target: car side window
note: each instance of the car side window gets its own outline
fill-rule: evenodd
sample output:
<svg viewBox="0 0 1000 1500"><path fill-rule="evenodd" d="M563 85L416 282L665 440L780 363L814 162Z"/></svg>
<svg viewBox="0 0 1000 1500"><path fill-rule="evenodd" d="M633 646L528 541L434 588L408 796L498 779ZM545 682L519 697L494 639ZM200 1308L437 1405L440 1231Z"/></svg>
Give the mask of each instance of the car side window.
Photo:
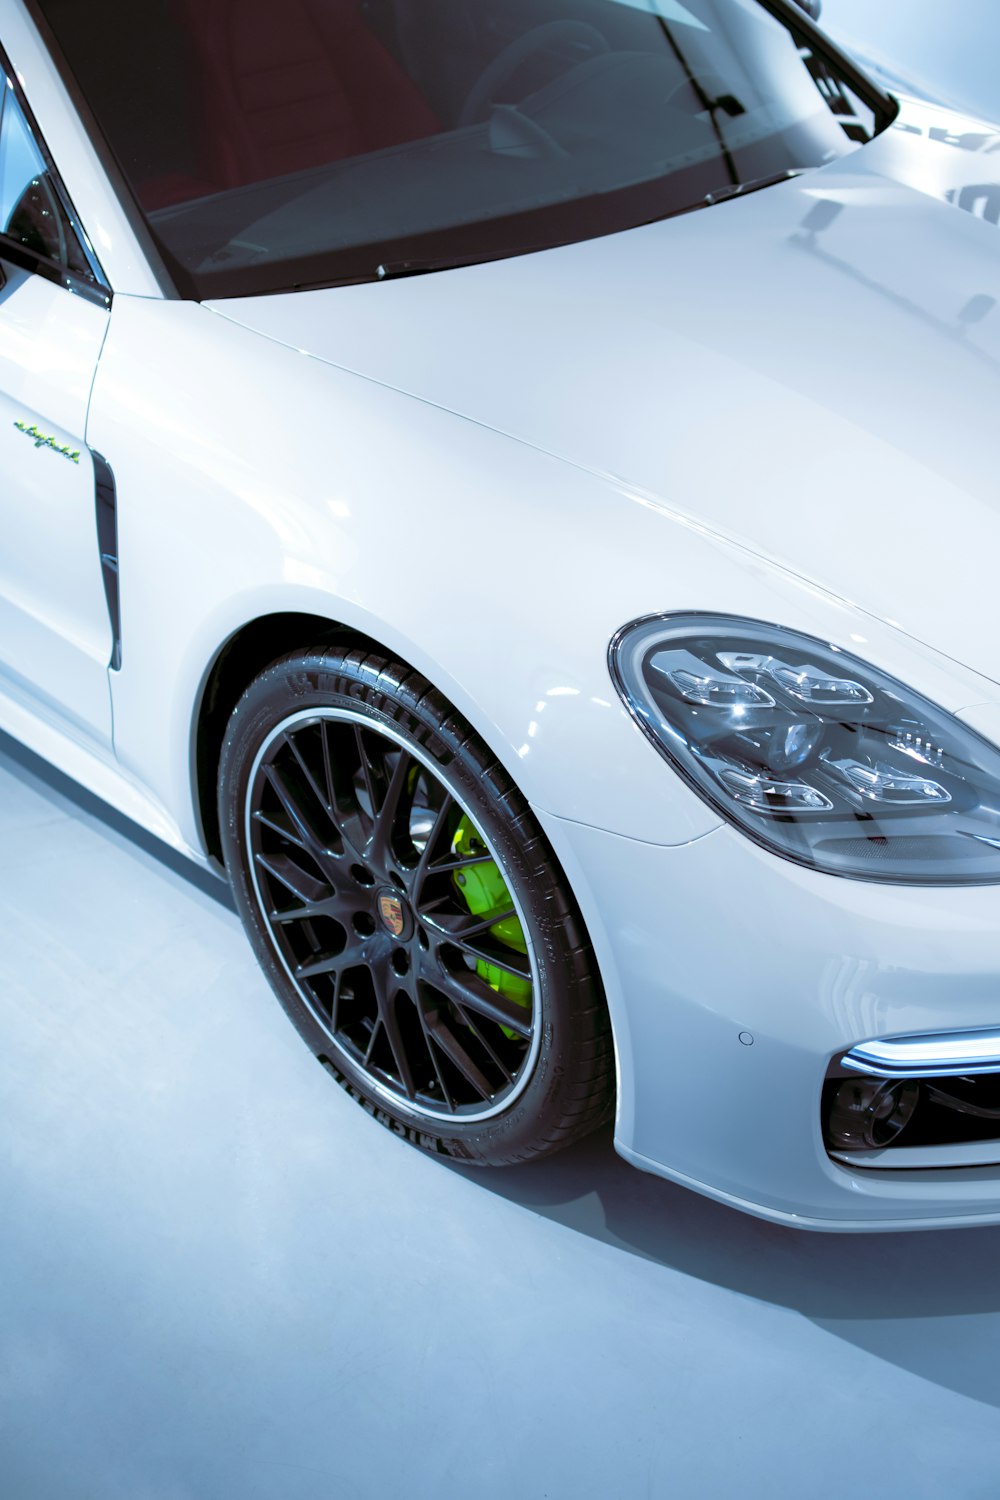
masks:
<svg viewBox="0 0 1000 1500"><path fill-rule="evenodd" d="M45 159L9 81L0 72L0 254L5 241L47 261L64 271L91 281L95 279L86 254Z"/></svg>

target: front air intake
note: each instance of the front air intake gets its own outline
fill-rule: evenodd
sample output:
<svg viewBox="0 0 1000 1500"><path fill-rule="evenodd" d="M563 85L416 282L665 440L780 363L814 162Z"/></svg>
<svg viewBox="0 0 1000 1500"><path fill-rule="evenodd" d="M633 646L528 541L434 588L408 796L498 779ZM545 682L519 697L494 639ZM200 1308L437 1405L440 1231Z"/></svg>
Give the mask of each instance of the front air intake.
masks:
<svg viewBox="0 0 1000 1500"><path fill-rule="evenodd" d="M868 1167L893 1168L995 1164L1000 1157L1000 1033L986 1030L889 1038L862 1043L832 1060L823 1089L821 1110L824 1140L830 1154L845 1163Z"/></svg>

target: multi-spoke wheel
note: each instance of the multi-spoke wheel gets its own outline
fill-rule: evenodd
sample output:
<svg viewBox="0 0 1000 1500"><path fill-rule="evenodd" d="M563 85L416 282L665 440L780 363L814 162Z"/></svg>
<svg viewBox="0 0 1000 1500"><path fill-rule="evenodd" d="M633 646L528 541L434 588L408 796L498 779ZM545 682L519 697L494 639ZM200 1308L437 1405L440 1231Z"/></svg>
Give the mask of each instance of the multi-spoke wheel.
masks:
<svg viewBox="0 0 1000 1500"><path fill-rule="evenodd" d="M591 952L563 876L526 805L482 743L421 677L380 658L331 650L298 654L274 664L253 683L233 714L222 756L220 808L225 854L240 911L265 970L292 1019L331 1073L390 1127L428 1149L481 1163L512 1163L568 1143L603 1118L612 1095L610 1031Z"/></svg>

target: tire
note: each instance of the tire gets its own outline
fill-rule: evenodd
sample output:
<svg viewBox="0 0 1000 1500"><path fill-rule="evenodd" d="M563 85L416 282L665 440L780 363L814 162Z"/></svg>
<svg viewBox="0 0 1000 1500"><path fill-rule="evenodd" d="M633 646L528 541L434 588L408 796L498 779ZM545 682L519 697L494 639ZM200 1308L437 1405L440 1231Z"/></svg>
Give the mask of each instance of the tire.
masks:
<svg viewBox="0 0 1000 1500"><path fill-rule="evenodd" d="M611 1029L594 957L576 906L557 861L524 799L489 750L444 698L411 669L376 655L334 646L290 654L269 667L251 683L230 718L220 760L219 807L223 852L239 912L259 961L286 1012L327 1071L380 1123L425 1151L471 1164L500 1166L525 1161L567 1146L609 1117L615 1096Z"/></svg>

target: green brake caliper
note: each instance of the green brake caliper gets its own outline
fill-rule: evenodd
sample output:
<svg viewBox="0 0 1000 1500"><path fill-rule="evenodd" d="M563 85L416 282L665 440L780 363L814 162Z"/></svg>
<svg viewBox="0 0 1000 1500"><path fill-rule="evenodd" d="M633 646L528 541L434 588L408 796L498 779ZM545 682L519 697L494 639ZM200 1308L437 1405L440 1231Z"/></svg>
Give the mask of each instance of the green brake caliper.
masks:
<svg viewBox="0 0 1000 1500"><path fill-rule="evenodd" d="M453 881L458 897L474 916L486 919L492 913L509 911L513 903L507 886L494 860L455 871ZM484 959L476 961L476 973L496 992L520 1006L531 1007L532 985L530 980L511 973ZM487 853L486 848L470 819L463 816L457 827L452 844L452 851L458 858L473 857ZM514 913L497 921L488 929L500 943L522 955L528 952L521 922ZM503 1025L502 1030L508 1038L514 1039L518 1033Z"/></svg>

